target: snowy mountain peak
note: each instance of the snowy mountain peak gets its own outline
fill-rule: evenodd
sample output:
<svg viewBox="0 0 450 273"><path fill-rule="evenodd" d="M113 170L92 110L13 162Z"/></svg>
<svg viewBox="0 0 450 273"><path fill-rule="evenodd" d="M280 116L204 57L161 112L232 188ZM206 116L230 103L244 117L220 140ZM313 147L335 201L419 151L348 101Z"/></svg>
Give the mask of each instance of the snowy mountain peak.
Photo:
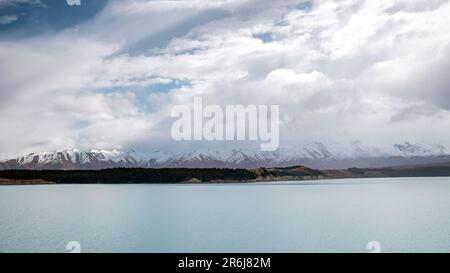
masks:
<svg viewBox="0 0 450 273"><path fill-rule="evenodd" d="M440 162L450 162L450 156L445 145L431 145L415 144L407 141L402 144L396 144L389 146L371 146L365 145L359 141L348 143L328 143L316 142L300 147L292 147L288 149L280 149L275 152L262 152L258 150L244 149L234 149L227 151L222 151L206 149L178 153L158 150L148 153L139 153L133 150L125 152L118 150L99 150L82 151L75 149L33 153L10 160L0 162L0 169L96 169L122 167L143 167L147 168L168 167L191 167L206 168L210 167L229 168L255 168L260 167L304 165L314 168L378 167L414 164L424 164Z"/></svg>
<svg viewBox="0 0 450 273"><path fill-rule="evenodd" d="M417 144L411 144L411 143L407 141L402 144L396 144L393 146L405 156L425 156L442 155L447 154L447 150L446 147L440 144L430 146Z"/></svg>
<svg viewBox="0 0 450 273"><path fill-rule="evenodd" d="M134 162L134 160L129 154L125 154L117 150L98 150L82 151L75 149L68 150L59 150L52 152L45 152L31 153L27 155L16 158L16 159L5 161L3 165L6 163L12 164L15 160L18 166L34 169L60 168L65 169L74 169L81 168L85 165L93 165L106 166L109 161L110 163L123 161L128 162Z"/></svg>

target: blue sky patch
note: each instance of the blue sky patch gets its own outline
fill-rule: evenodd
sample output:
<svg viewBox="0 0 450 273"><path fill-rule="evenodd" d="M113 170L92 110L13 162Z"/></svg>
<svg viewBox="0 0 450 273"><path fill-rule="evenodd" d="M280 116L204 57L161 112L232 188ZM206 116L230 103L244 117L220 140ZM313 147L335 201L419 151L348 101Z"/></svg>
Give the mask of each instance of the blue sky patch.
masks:
<svg viewBox="0 0 450 273"><path fill-rule="evenodd" d="M192 84L186 80L173 80L172 82L168 83L155 84L141 89L135 89L134 94L135 92L137 102L140 108L146 112L151 112L155 110L153 105L149 102L149 96L153 93L166 93L174 89L178 89L186 86L190 86Z"/></svg>
<svg viewBox="0 0 450 273"><path fill-rule="evenodd" d="M136 103L141 110L145 112L152 112L155 110L153 105L149 102L149 96L154 93L166 93L172 90L191 86L191 82L188 80L173 80L167 83L159 83L150 85L145 87L134 85L136 86L118 87L108 88L97 90L97 92L106 94L131 92L135 95Z"/></svg>
<svg viewBox="0 0 450 273"><path fill-rule="evenodd" d="M192 84L187 80L173 80L172 82L168 83L164 83L152 85L151 89L156 92L167 92L171 90L180 88L185 86L189 86Z"/></svg>
<svg viewBox="0 0 450 273"><path fill-rule="evenodd" d="M308 11L312 9L313 6L311 2L307 1L305 2L303 2L297 5L296 8L302 10Z"/></svg>
<svg viewBox="0 0 450 273"><path fill-rule="evenodd" d="M31 4L27 3L4 4L0 6L0 33L2 38L15 37L20 37L40 34L53 31L57 31L76 26L92 18L102 10L108 2L108 0L81 1L81 5L68 5L65 0L41 0L40 3L36 2Z"/></svg>
<svg viewBox="0 0 450 273"><path fill-rule="evenodd" d="M255 38L262 40L265 43L269 43L273 41L273 38L271 33L263 33L261 34L255 34L254 33L253 38Z"/></svg>
<svg viewBox="0 0 450 273"><path fill-rule="evenodd" d="M89 127L91 124L92 123L86 120L79 120L77 121L72 124L72 128L75 129L83 129Z"/></svg>

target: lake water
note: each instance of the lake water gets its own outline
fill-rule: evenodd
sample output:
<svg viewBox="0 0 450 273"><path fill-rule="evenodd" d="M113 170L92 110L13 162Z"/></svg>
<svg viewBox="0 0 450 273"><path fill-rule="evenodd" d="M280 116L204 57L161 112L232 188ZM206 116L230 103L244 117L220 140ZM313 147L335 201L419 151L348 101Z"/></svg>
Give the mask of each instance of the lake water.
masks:
<svg viewBox="0 0 450 273"><path fill-rule="evenodd" d="M246 184L134 185L63 185L19 186L0 186L0 252L66 252L66 244L70 241L79 241L82 252L368 252L366 246L369 241L378 241L382 252L450 252L450 178L391 178L379 179L328 180L308 182L279 182Z"/></svg>

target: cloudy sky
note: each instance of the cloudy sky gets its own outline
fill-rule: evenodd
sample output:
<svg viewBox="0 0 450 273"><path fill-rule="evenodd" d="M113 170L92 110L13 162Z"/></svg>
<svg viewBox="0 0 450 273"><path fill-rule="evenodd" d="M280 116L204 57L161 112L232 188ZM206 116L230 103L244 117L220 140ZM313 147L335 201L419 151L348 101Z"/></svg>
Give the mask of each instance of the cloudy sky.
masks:
<svg viewBox="0 0 450 273"><path fill-rule="evenodd" d="M177 104L192 104L194 96L202 95L206 104L279 104L281 117L280 138L282 148L314 142L349 142L358 140L371 145L389 145L406 141L431 144L450 142L450 0L373 0L306 1L220 0L212 1L190 0L153 1L135 0L80 0L81 5L70 5L64 0L0 0L0 159L30 152L64 149L135 149L143 152L153 150L188 149L213 145L222 149L243 143L174 143L170 138L170 109Z"/></svg>

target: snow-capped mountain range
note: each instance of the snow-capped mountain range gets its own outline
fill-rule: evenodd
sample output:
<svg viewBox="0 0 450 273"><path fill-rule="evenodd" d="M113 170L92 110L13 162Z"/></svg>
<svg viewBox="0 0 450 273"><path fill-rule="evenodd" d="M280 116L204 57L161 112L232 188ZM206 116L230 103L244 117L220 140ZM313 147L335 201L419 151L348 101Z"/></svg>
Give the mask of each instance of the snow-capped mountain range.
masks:
<svg viewBox="0 0 450 273"><path fill-rule="evenodd" d="M315 142L302 147L295 147L288 149L280 149L275 152L262 152L257 150L241 149L236 149L228 151L201 150L180 153L157 151L142 155L134 151L102 150L81 151L77 150L66 150L51 152L32 153L12 159L0 161L0 169L61 169L65 170L82 169L99 169L121 167L168 168L246 168L269 167L282 167L298 165L304 165L312 168L325 169L359 167L376 167L450 163L450 150L445 146L440 144L434 145L422 145L406 142L385 147L381 146L368 146L358 142L353 142L348 144Z"/></svg>

